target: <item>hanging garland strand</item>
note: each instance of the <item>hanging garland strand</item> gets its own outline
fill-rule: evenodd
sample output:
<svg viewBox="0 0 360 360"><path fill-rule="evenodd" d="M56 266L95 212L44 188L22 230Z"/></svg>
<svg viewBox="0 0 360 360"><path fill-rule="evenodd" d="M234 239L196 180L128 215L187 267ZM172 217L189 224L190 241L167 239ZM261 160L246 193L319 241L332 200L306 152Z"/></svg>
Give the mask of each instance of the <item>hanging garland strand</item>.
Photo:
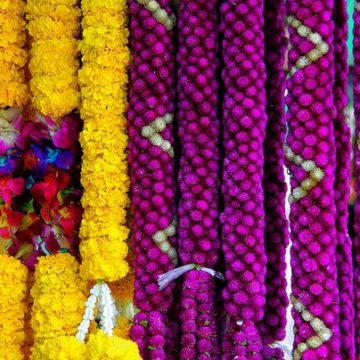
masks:
<svg viewBox="0 0 360 360"><path fill-rule="evenodd" d="M268 119L264 149L264 176L263 183L265 198L265 244L268 261L267 265L266 286L266 302L263 320L260 325L261 332L264 344L270 344L285 338L286 316L286 311L288 304L288 297L286 291L286 263L285 256L289 233L285 210L286 193L287 189L284 173L284 152L283 147L285 139L285 114L284 93L286 84L284 66L287 43L285 31L285 2L277 0L264 0L264 14L265 24L264 28L265 40L265 60L267 71L267 80L266 84L267 94L267 110Z"/></svg>
<svg viewBox="0 0 360 360"><path fill-rule="evenodd" d="M174 72L173 28L176 20L170 11L169 0L154 1L140 0L130 0L129 5L131 19L130 23L132 58L132 64L130 70L130 105L128 114L130 143L129 144L129 160L131 179L133 248L136 256L135 263L135 306L141 310L135 317L135 324L132 329L131 336L138 344L143 359L173 359L174 347L170 340L172 336L167 319L167 314L172 302L173 284L160 291L157 282L159 275L167 272L177 265L177 255L174 236L176 231L174 181L174 157L172 127L175 95Z"/></svg>
<svg viewBox="0 0 360 360"><path fill-rule="evenodd" d="M296 327L293 356L295 360L305 358L311 359L322 358L340 359L339 350L339 300L336 279L336 266L335 255L336 239L334 193L334 181L335 147L333 130L334 112L334 100L332 95L334 80L334 57L332 48L334 27L331 18L333 7L333 1L323 0L310 3L306 0L289 0L287 8L291 48L289 52L290 77L288 81L288 98L287 96L289 133L287 141L286 154L291 175L291 211L290 220L292 232L292 293L293 315Z"/></svg>
<svg viewBox="0 0 360 360"><path fill-rule="evenodd" d="M33 105L41 114L50 116L58 120L79 106L80 98L77 77L77 71L79 67L77 38L80 26L80 11L77 0L28 0L26 5L29 33L32 37L31 56L29 67L32 77L30 84Z"/></svg>
<svg viewBox="0 0 360 360"><path fill-rule="evenodd" d="M13 235L16 213L11 211L12 193L16 186L22 193L23 179L4 179L3 185L5 192L1 195L2 237L0 257L0 359L24 359L23 349L26 345L26 335L25 326L28 269L19 260L7 255L6 251L11 244L11 239ZM24 15L25 3L21 0L2 0L0 4L0 108L26 105L28 99L24 68L27 60L27 54L24 48L26 40ZM6 112L2 111L1 118L1 135L7 140L12 137L11 127L7 121ZM12 220L9 219L8 214L12 216ZM2 147L5 140L2 139ZM10 144L5 141L6 146Z"/></svg>
<svg viewBox="0 0 360 360"><path fill-rule="evenodd" d="M179 43L178 62L179 134L181 146L180 169L179 174L180 200L178 213L179 221L178 239L179 256L183 264L195 264L211 268L217 263L220 244L218 237L218 170L219 153L218 149L219 127L217 116L217 86L216 73L218 64L217 57L217 0L186 0L180 2L178 26ZM191 270L185 274L182 288L180 308L181 332L182 333L180 359L219 359L220 353L216 335L217 331L215 312L215 288L214 279L210 274L196 270Z"/></svg>
<svg viewBox="0 0 360 360"><path fill-rule="evenodd" d="M22 351L24 345L25 337L24 323L25 315L27 310L25 301L27 288L27 276L28 272L26 267L18 260L5 254L0 254L0 330L1 334L0 341L0 359L23 359L24 355Z"/></svg>
<svg viewBox="0 0 360 360"><path fill-rule="evenodd" d="M226 0L221 4L221 30L223 34L223 51L224 67L222 75L225 90L223 107L224 127L224 142L225 152L223 181L224 211L221 216L223 249L226 265L226 286L223 293L225 309L229 317L223 344L223 359L248 359L251 355L253 359L260 359L261 341L257 327L264 315L266 259L264 244L264 198L262 186L263 162L263 144L265 137L266 115L265 111L266 97L265 91L264 36L262 31L263 23L263 0L250 0L245 3Z"/></svg>
<svg viewBox="0 0 360 360"><path fill-rule="evenodd" d="M338 276L338 284L340 300L340 341L341 343L340 352L344 358L351 360L355 358L354 312L354 306L352 248L351 240L348 234L348 207L350 191L351 165L351 141L350 129L347 123L348 81L347 45L346 44L348 34L347 21L346 0L334 0L333 18L335 26L334 39L335 76L334 91L334 102L337 113L334 123L334 127L336 151L335 192L337 239L336 257Z"/></svg>
<svg viewBox="0 0 360 360"><path fill-rule="evenodd" d="M68 339L76 334L78 326L81 321L85 306L85 302L86 282L79 277L79 266L76 260L71 254L59 254L41 257L40 258L35 270L35 281L31 291L31 294L34 300L32 311L31 325L34 332L34 338L35 342L32 355L34 359L42 359L46 356L53 360L60 349L56 344L65 343L61 339ZM51 349L50 353L47 352Z"/></svg>
<svg viewBox="0 0 360 360"><path fill-rule="evenodd" d="M82 201L84 212L80 232L81 239L80 250L82 258L80 273L84 278L92 280L116 281L126 276L129 269L126 259L128 248L126 242L128 235L126 208L129 202L127 194L129 183L127 172L126 152L127 142L125 113L127 105L126 90L127 80L127 71L130 55L127 45L128 39L126 1L82 0L83 22L83 39L80 44L83 66L79 72L82 100L80 111L84 122L84 127L80 138L83 151L83 158L81 174L81 180L84 190Z"/></svg>
<svg viewBox="0 0 360 360"><path fill-rule="evenodd" d="M353 78L353 87L355 118L355 133L354 156L354 166L355 188L357 196L355 204L354 230L355 234L354 241L355 265L354 281L355 297L355 331L356 353L357 358L360 354L360 276L360 4L357 0L355 4L354 16L354 34L353 53L354 57Z"/></svg>
<svg viewBox="0 0 360 360"><path fill-rule="evenodd" d="M0 107L13 106L24 106L28 99L27 90L27 86L25 82L25 72L24 68L27 61L27 54L24 48L26 40L24 15L25 9L25 2L22 0L2 0L0 4Z"/></svg>

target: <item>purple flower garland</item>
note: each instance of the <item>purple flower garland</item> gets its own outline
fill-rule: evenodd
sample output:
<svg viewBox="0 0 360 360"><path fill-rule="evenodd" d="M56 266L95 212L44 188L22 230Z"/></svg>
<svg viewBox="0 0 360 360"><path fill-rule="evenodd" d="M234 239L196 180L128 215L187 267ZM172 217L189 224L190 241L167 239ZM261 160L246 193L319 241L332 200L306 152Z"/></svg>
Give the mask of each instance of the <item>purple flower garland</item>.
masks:
<svg viewBox="0 0 360 360"><path fill-rule="evenodd" d="M178 59L179 134L181 146L180 168L178 181L180 190L178 241L179 256L183 264L193 264L213 268L217 263L220 244L218 237L218 202L219 170L218 166L219 156L218 146L219 128L217 117L217 86L216 74L218 62L216 57L217 49L217 0L185 0L180 2L178 24L179 44ZM217 329L215 311L215 293L214 278L204 271L191 270L185 274L181 292L180 315L182 333L180 359L194 359L198 360L219 359L220 353L217 338Z"/></svg>
<svg viewBox="0 0 360 360"><path fill-rule="evenodd" d="M285 1L279 0L264 0L264 14L265 24L264 28L265 40L265 61L267 69L267 80L266 84L267 96L267 105L266 109L268 118L264 148L264 156L265 156L263 185L265 198L265 244L268 261L266 279L266 302L263 321L259 324L264 344L269 344L284 339L286 323L286 310L289 301L286 291L286 265L285 256L288 243L288 224L285 211L285 204L287 187L285 182L284 169L284 152L283 147L285 139L285 105L284 96L286 84L284 66L287 43L285 31Z"/></svg>
<svg viewBox="0 0 360 360"><path fill-rule="evenodd" d="M172 359L173 346L171 332L167 319L167 314L171 305L173 284L159 292L157 281L159 275L173 269L177 263L174 237L176 230L175 210L173 144L172 125L175 93L174 78L173 34L172 29L175 24L169 5L169 0L150 1L144 0L129 0L131 45L133 59L130 71L130 93L128 119L129 123L129 159L131 182L133 245L136 257L135 262L135 304L140 310L134 320L131 336L137 343L143 359Z"/></svg>
<svg viewBox="0 0 360 360"><path fill-rule="evenodd" d="M228 317L222 347L222 359L262 359L261 351L262 345L258 327L264 315L265 293L266 256L264 245L264 198L262 186L263 172L263 145L265 137L266 116L265 107L266 102L265 85L266 71L264 61L263 0L251 0L244 2L235 2L231 0L224 0L221 6L221 31L223 36L222 47L224 67L222 74L224 85L223 119L225 152L222 189L224 198L224 210L221 215L222 229L222 243L226 266L226 286L223 292L224 304Z"/></svg>
<svg viewBox="0 0 360 360"><path fill-rule="evenodd" d="M355 6L354 15L354 34L353 53L354 57L353 78L353 90L354 100L355 120L356 124L355 129L354 160L355 189L357 196L355 204L355 212L354 227L355 233L354 242L355 264L354 282L355 296L355 331L356 353L356 358L360 357L360 7L358 1Z"/></svg>
<svg viewBox="0 0 360 360"><path fill-rule="evenodd" d="M332 19L333 1L321 0L310 2L306 0L288 0L287 6L290 40L289 62L290 76L288 82L289 95L287 96L289 133L287 141L286 154L292 176L291 181L292 192L290 197L291 205L290 221L292 233L292 294L291 299L296 330L294 344L294 359L313 359L326 358L336 360L340 359L339 344L339 319L337 279L335 255L336 239L334 189L335 142L333 130L333 123L335 115L333 94L334 76L334 57L332 45L333 41L334 25Z"/></svg>
<svg viewBox="0 0 360 360"><path fill-rule="evenodd" d="M340 339L341 343L340 352L344 358L351 360L355 358L354 311L354 306L352 249L351 239L348 234L348 205L350 192L351 162L351 150L350 129L346 121L348 78L347 49L346 42L348 33L347 26L346 0L334 0L333 18L335 23L334 40L335 71L334 98L334 102L337 113L334 123L336 154L335 189L336 220L337 232L337 242L336 254L338 277L338 284L340 300Z"/></svg>

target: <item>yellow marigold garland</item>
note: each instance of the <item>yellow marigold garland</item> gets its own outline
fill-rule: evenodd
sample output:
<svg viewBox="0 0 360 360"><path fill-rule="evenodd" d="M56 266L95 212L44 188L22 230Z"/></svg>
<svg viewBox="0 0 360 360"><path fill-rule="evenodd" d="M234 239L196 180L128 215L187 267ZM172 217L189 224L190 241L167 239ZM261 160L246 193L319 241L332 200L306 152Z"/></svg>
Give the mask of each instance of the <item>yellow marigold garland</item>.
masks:
<svg viewBox="0 0 360 360"><path fill-rule="evenodd" d="M24 68L27 61L27 54L24 48L26 40L24 13L25 4L23 0L1 0L0 3L0 107L11 106L24 106L27 100L27 86L25 80L25 72Z"/></svg>
<svg viewBox="0 0 360 360"><path fill-rule="evenodd" d="M133 323L133 319L135 311L133 303L134 285L134 270L133 265L134 257L132 252L130 248L127 260L130 266L130 270L126 277L114 283L109 284L111 290L114 297L117 309L119 314L117 318L116 326L113 334L125 339L129 339L129 332L131 327Z"/></svg>
<svg viewBox="0 0 360 360"><path fill-rule="evenodd" d="M77 261L71 254L57 254L40 258L35 270L35 282L31 291L34 301L32 311L32 315L31 324L34 331L34 335L35 345L33 349L34 354L39 354L44 341L53 339L62 336L76 335L77 328L82 319L82 315L84 311L86 297L85 295L87 288L86 282L79 277L79 267Z"/></svg>
<svg viewBox="0 0 360 360"><path fill-rule="evenodd" d="M82 240L80 247L82 257L81 274L86 279L95 280L116 281L126 276L129 267L125 259L128 249L126 242L128 231L126 224L126 208L128 204L128 195L129 179L127 173L127 157L126 152L127 142L125 113L127 105L126 101L127 71L130 55L127 45L128 39L126 8L126 0L82 0L83 18L83 39L80 44L82 55L83 68L78 72L82 98L81 113L84 123L81 141L83 152L82 175L81 180L85 190L82 200L84 212L80 233Z"/></svg>
<svg viewBox="0 0 360 360"><path fill-rule="evenodd" d="M25 302L27 287L27 277L28 271L26 267L18 260L5 254L0 254L0 335L0 359L5 360L17 360L25 358L22 351L25 339L24 322L26 308Z"/></svg>
<svg viewBox="0 0 360 360"><path fill-rule="evenodd" d="M79 360L86 359L86 345L80 341L76 337L66 336L61 336L56 338L46 340L37 346L33 351L32 356L32 360L59 360L57 359L66 360Z"/></svg>
<svg viewBox="0 0 360 360"><path fill-rule="evenodd" d="M30 84L34 107L43 114L58 119L67 114L79 106L80 96L78 87L77 74L79 66L79 62L77 58L78 50L78 43L76 39L78 35L80 26L79 18L80 16L80 10L77 5L77 0L28 0L26 5L27 17L29 21L28 28L30 34L32 38L31 58L29 67L32 77Z"/></svg>
<svg viewBox="0 0 360 360"><path fill-rule="evenodd" d="M98 359L107 360L141 360L137 346L134 342L127 340L122 339L117 336L113 336L109 337L101 331L99 331L95 334L90 335L89 340L87 344L87 350L88 360L100 360Z"/></svg>

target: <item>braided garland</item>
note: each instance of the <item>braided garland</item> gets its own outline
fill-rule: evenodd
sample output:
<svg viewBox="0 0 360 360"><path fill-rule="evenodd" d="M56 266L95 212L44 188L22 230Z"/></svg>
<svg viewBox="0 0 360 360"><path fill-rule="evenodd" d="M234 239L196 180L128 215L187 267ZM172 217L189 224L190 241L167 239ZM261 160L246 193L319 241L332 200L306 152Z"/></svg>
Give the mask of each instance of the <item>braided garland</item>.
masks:
<svg viewBox="0 0 360 360"><path fill-rule="evenodd" d="M212 268L216 265L220 243L218 239L218 170L219 153L218 148L219 126L217 118L217 86L216 74L218 63L216 56L217 50L217 0L186 0L180 2L178 23L179 45L178 59L179 132L181 147L180 167L178 180L180 189L178 240L179 256L183 264L195 264ZM185 274L181 297L181 311L180 315L182 336L180 359L219 359L220 353L216 335L217 331L215 312L215 289L214 280L209 274L196 270L192 270Z"/></svg>
<svg viewBox="0 0 360 360"><path fill-rule="evenodd" d="M224 198L224 210L221 216L223 249L226 265L226 286L223 292L225 308L229 317L223 344L223 359L261 359L261 341L257 327L264 315L266 258L264 246L264 199L262 185L263 159L263 144L265 136L266 117L265 108L265 91L264 36L262 31L263 21L263 2L259 0L250 0L245 3L226 0L221 4L221 30L223 34L223 52L224 68L222 74L225 89L223 111L225 157L224 162L222 191Z"/></svg>
<svg viewBox="0 0 360 360"><path fill-rule="evenodd" d="M291 182L292 193L290 197L291 207L290 221L292 233L291 263L293 271L292 280L292 292L293 315L295 322L294 359L316 359L321 358L340 359L339 349L338 298L335 255L336 239L334 195L334 180L335 148L332 122L334 118L334 105L332 93L334 80L334 63L333 50L330 46L333 40L333 24L331 17L333 6L333 1L321 0L311 3L306 0L288 0L287 7L291 48L289 54L290 77L288 81L288 98L287 96L289 133L287 141L286 153L292 177Z"/></svg>
<svg viewBox="0 0 360 360"><path fill-rule="evenodd" d="M131 331L131 336L138 344L142 357L146 359L171 359L173 350L172 338L167 319L167 313L171 305L173 285L168 286L160 292L157 283L158 276L174 268L177 263L177 255L174 245L174 237L176 230L174 182L174 160L172 126L174 107L174 69L173 28L175 21L169 6L170 0L153 1L139 0L129 1L131 44L133 60L130 70L130 103L128 115L130 140L128 161L130 166L133 225L133 244L135 255L135 305L141 310L134 318L135 323Z"/></svg>
<svg viewBox="0 0 360 360"><path fill-rule="evenodd" d="M340 353L348 360L354 359L355 355L354 314L353 270L352 257L351 240L348 234L348 205L350 192L351 162L351 150L350 129L346 121L346 115L348 99L347 93L348 85L348 76L347 49L346 42L348 33L347 24L346 0L334 0L333 18L335 26L334 40L335 78L334 89L334 102L337 113L334 123L335 142L336 148L335 195L337 238L336 256L338 277L337 281L339 290L340 302Z"/></svg>
<svg viewBox="0 0 360 360"><path fill-rule="evenodd" d="M276 341L284 339L286 323L286 311L288 304L288 297L286 291L287 282L285 277L286 267L285 255L288 242L288 224L285 212L286 187L284 172L284 153L283 146L285 139L285 106L284 102L285 82L284 62L287 44L284 19L285 13L285 2L277 0L264 0L264 14L265 24L264 28L265 40L265 61L267 69L267 109L268 121L266 131L266 137L264 147L264 175L263 184L265 199L265 244L268 261L266 279L266 302L263 321L260 326L264 344L270 344Z"/></svg>
<svg viewBox="0 0 360 360"><path fill-rule="evenodd" d="M354 278L355 300L355 331L356 353L357 358L360 354L360 273L360 3L357 1L355 5L355 9L353 17L354 19L354 35L353 52L354 58L353 77L353 81L355 120L355 133L354 156L354 166L355 188L357 196L355 204L354 239L355 267Z"/></svg>

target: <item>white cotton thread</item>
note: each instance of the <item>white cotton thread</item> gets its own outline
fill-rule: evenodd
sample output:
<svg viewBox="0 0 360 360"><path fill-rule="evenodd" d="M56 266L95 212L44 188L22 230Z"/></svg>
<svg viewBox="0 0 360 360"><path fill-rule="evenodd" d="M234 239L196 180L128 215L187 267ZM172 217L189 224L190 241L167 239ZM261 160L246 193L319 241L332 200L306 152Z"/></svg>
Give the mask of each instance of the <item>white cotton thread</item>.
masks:
<svg viewBox="0 0 360 360"><path fill-rule="evenodd" d="M160 292L162 290L172 282L181 276L185 273L191 270L197 270L205 272L214 277L223 281L225 281L225 279L223 275L219 272L209 268L203 267L199 265L195 264L187 264L174 269L169 271L169 272L163 274L158 277L158 284Z"/></svg>

